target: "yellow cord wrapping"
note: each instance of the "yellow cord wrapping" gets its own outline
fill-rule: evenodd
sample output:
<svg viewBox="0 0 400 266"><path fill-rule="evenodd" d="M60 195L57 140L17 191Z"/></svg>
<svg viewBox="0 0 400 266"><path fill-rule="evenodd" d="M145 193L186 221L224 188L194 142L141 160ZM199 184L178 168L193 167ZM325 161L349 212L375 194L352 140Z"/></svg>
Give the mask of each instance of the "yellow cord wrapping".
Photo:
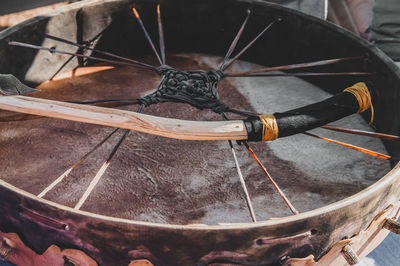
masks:
<svg viewBox="0 0 400 266"><path fill-rule="evenodd" d="M358 113L364 112L366 110L370 108L371 108L371 118L369 124L372 124L374 120L374 111L373 107L370 93L365 83L364 82L360 82L355 84L351 87L345 89L344 92L348 92L354 95L357 100L359 104L359 108Z"/></svg>
<svg viewBox="0 0 400 266"><path fill-rule="evenodd" d="M263 130L262 141L271 141L277 139L279 134L279 129L275 118L274 115L260 115L259 117L263 125Z"/></svg>

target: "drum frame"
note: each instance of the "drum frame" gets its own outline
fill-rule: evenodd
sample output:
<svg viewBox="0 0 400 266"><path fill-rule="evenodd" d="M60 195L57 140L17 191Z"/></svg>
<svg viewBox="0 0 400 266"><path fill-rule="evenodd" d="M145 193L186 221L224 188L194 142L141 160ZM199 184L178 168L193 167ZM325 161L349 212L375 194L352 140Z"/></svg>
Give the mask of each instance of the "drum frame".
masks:
<svg viewBox="0 0 400 266"><path fill-rule="evenodd" d="M132 260L146 259L157 265L205 265L215 262L228 262L249 265L275 264L287 258L303 258L313 254L315 260L321 259L339 240L350 239L364 230L384 209L391 209L378 217L393 218L399 217L400 179L400 165L398 164L375 184L352 196L324 207L292 216L251 223L209 226L205 225L173 225L134 221L95 214L77 210L39 198L0 180L0 230L5 233L12 232L17 233L28 247L41 254L54 244L62 248L73 248L81 250L102 265L128 265ZM232 16L236 16L240 9L250 6L257 10L255 20L263 19L263 14L281 16L294 27L287 35L297 30L307 39L313 34L320 33L312 41L328 47L309 47L299 39L298 45L290 55L283 55L281 61L285 63L294 58L299 61L311 61L307 56L315 49L315 56L325 53L328 48L338 48L334 51L328 50L329 55L341 55L356 51L367 53L370 61L363 67L379 69L381 76L375 80L379 88L385 88L378 91L379 100L375 106L377 130L385 133L398 134L400 120L394 120L400 113L395 104L400 87L400 72L389 58L371 44L334 25L293 10L255 0L242 1L224 0L217 3L210 1L189 1L200 10L199 16L208 9L207 4L212 3L214 11L230 7ZM36 52L28 51L23 54L7 45L10 39L41 41L31 34L32 31L45 29L55 32L71 32L76 25L68 25L62 29L56 29L59 21L74 21L79 9L87 15L86 25L91 25L90 21L98 20L91 29L85 29L88 35L100 28L113 22L116 14L133 6L141 8L144 16L153 11L154 1L134 1L111 0L107 1L86 1L70 5L48 15L34 18L0 33L0 55L3 59L0 65L0 73L12 73L25 82L35 84L49 79L48 68L54 67L47 61L35 58ZM327 83L326 90L332 92L354 81L352 77L339 81L321 78L312 81L318 85ZM266 47L258 46L246 56L246 60L258 63L265 60L265 56L257 56L257 52L275 47L273 43ZM398 156L400 148L396 143L384 142L391 155ZM213 46L206 41L189 47L195 52L204 44L203 52L210 52ZM99 45L106 48L116 49L110 34ZM169 5L178 3L183 8L191 5L182 1L169 0L162 3L171 12ZM125 46L119 49L131 56L146 50L138 44L138 51L128 52ZM212 40L216 35L233 36L229 31L225 33L218 32L209 36ZM280 59L269 53L271 65ZM179 45L171 44L172 53L180 49ZM368 242L371 246L365 250L370 250L379 243ZM183 39L190 38L193 33L185 33ZM288 36L288 42L295 39L300 36ZM209 23L217 20L211 14ZM221 47L213 50L222 54ZM186 14L177 9L178 15ZM175 31L170 38L177 38ZM181 19L190 19L189 14ZM307 25L307 31L300 28Z"/></svg>

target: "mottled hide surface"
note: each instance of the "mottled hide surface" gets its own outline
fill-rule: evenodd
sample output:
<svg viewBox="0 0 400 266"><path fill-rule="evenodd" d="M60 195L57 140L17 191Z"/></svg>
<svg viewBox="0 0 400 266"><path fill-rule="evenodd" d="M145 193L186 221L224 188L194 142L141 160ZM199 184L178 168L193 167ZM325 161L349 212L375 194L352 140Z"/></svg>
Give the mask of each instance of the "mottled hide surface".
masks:
<svg viewBox="0 0 400 266"><path fill-rule="evenodd" d="M82 207L84 211L143 221L184 224L197 223L213 224L231 222L249 222L250 219L228 142L224 141L216 142L182 141L131 132L120 148L97 186ZM270 173L299 211L311 210L339 200L354 194L372 184L390 169L389 162L303 135L297 135L266 143L255 143L251 145ZM46 118L40 118L21 121L0 123L0 178L33 194L38 194L113 130L112 128ZM31 96L62 100L88 100L114 98L123 99L141 97L155 89L161 78L149 71L126 67L106 68L91 69L79 70L71 78L67 75L38 86L42 91ZM221 100L233 108L268 113L283 111L302 106L327 98L329 94L298 78L254 78L226 78L220 84L218 90ZM234 145L245 178L258 220L291 214L256 163L243 146ZM73 208L122 134L122 129L86 160L62 182L47 194L45 198ZM220 116L208 110L198 110L186 104L164 103L145 108L144 113L148 114L192 120L221 120ZM209 70L215 68L221 58L194 54L169 56L167 61L173 67L186 70L197 69ZM317 129L315 133L372 149L381 152L386 152L380 141L366 137L354 136ZM360 116L354 115L333 124L358 129L369 129ZM233 70L247 70L258 66L244 62L239 62L233 66ZM136 111L139 106L133 105L119 108ZM229 115L231 119L241 117Z"/></svg>

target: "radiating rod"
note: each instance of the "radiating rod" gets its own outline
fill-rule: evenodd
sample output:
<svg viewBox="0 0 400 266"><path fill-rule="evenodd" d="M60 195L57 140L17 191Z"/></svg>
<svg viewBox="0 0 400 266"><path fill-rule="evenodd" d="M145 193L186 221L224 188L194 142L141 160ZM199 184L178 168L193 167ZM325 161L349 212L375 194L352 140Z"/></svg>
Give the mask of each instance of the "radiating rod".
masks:
<svg viewBox="0 0 400 266"><path fill-rule="evenodd" d="M70 56L63 64L53 75L49 80L53 80L64 68L75 56ZM88 42L87 41L88 45L93 45L91 44L97 40L97 39L101 37L106 29L105 27L102 31L101 31L90 40ZM42 33L39 34L43 35ZM79 49L78 50L79 52Z"/></svg>
<svg viewBox="0 0 400 266"><path fill-rule="evenodd" d="M274 187L278 194L281 196L285 203L289 208L292 212L292 213L296 215L299 214L299 213L293 205L285 195L278 185L271 176L267 170L258 158L252 149L245 140L243 143L251 155L262 169L265 174Z"/></svg>
<svg viewBox="0 0 400 266"><path fill-rule="evenodd" d="M105 59L97 57L89 56L86 55L69 52L58 50L53 48L49 48L41 46L19 42L14 41L10 41L8 45L17 46L38 50L43 50L48 51L52 53L56 53L69 55L90 59L95 60L100 62L104 62L112 64L119 65L135 67L147 69L152 69L150 70L156 71L156 68L152 67L153 68L150 68L135 64L127 62L113 60Z"/></svg>
<svg viewBox="0 0 400 266"><path fill-rule="evenodd" d="M232 65L232 63L236 61L239 57L251 47L254 43L256 41L274 24L278 21L281 21L281 19L276 19L278 20L275 20L265 27L252 41L248 44L232 59L221 69L224 70L228 68L228 67Z"/></svg>
<svg viewBox="0 0 400 266"><path fill-rule="evenodd" d="M87 199L101 178L104 174L110 164L112 159L116 153L120 146L127 136L129 134L130 130L124 130L124 132L122 136L109 155L107 159L100 168L95 176L89 185L89 186L74 208L76 209L80 209ZM142 113L142 112L145 107L144 105L141 105L138 110L137 113Z"/></svg>
<svg viewBox="0 0 400 266"><path fill-rule="evenodd" d="M243 75L227 76L230 77L283 77L290 76L297 77L318 76L360 76L373 75L377 73L369 72L318 72L304 72L302 73L258 73Z"/></svg>
<svg viewBox="0 0 400 266"><path fill-rule="evenodd" d="M130 130L125 130L122 136L118 142L114 147L112 151L109 155L107 159L102 165L89 185L89 186L74 208L76 209L80 209L87 199L101 178L104 174L110 164L111 161L117 151L122 143L125 139Z"/></svg>
<svg viewBox="0 0 400 266"><path fill-rule="evenodd" d="M43 34L44 37L51 39L68 44L74 46L84 49L88 50L114 58L129 62L145 67L145 68L154 69L155 67L151 65L138 61L128 58L124 57L108 52L92 48L86 44L81 44L77 43L58 37L47 34Z"/></svg>
<svg viewBox="0 0 400 266"><path fill-rule="evenodd" d="M164 66L166 62L165 55L165 41L163 27L161 16L160 4L158 4L157 7L157 16L158 24L159 38L160 50L162 62L162 63Z"/></svg>
<svg viewBox="0 0 400 266"><path fill-rule="evenodd" d="M233 147L232 141L228 140L230 147L235 162L236 168L239 178L242 188L244 192L247 205L253 222L256 222L256 219L253 207L249 193L247 189L246 184L241 171L240 167L235 151Z"/></svg>
<svg viewBox="0 0 400 266"><path fill-rule="evenodd" d="M229 77L238 76L245 76L251 74L258 73L262 73L276 71L281 71L312 67L319 66L334 64L347 61L356 60L364 58L363 56L356 56L352 57L347 57L339 58L324 60L317 61L305 63L294 64L286 65L271 67L256 69L247 71L232 73L225 73L225 76L231 76Z"/></svg>
<svg viewBox="0 0 400 266"><path fill-rule="evenodd" d="M392 158L391 156L377 152L367 149L350 144L335 140L323 137L318 136L314 134L307 132L303 132L303 134L316 138L330 142L335 143L342 146L361 152L372 156L388 160L391 160Z"/></svg>
<svg viewBox="0 0 400 266"><path fill-rule="evenodd" d="M400 139L400 137L398 136L393 135L367 131L361 130L350 129L346 128L328 125L321 126L321 128L322 128L334 131L352 134L356 135L360 135L365 136L377 138L394 141L399 141Z"/></svg>
<svg viewBox="0 0 400 266"><path fill-rule="evenodd" d="M238 160L231 140L228 140L229 145L233 156L236 168L239 178L243 191L245 195L246 204L247 204L249 211L251 217L253 222L256 222L255 212L254 211L250 196L244 179L242 174ZM225 113L221 113L222 117L224 120L229 120Z"/></svg>
<svg viewBox="0 0 400 266"><path fill-rule="evenodd" d="M61 182L76 168L87 158L103 144L120 129L118 128L116 129L115 129L107 136L101 141L97 144L87 153L77 161L67 170L52 183L41 192L38 196L40 199L44 196L58 184Z"/></svg>
<svg viewBox="0 0 400 266"><path fill-rule="evenodd" d="M247 23L251 13L250 10L247 10L247 15L238 32L231 44L224 58L222 63L220 64L219 69L220 70L224 69L226 63L230 57L232 53L235 49L238 42L242 34Z"/></svg>
<svg viewBox="0 0 400 266"><path fill-rule="evenodd" d="M163 62L160 57L154 44L145 27L143 22L140 17L138 12L134 7L132 10L140 25L145 35L145 36L149 43L158 60L160 63L160 65L163 65Z"/></svg>

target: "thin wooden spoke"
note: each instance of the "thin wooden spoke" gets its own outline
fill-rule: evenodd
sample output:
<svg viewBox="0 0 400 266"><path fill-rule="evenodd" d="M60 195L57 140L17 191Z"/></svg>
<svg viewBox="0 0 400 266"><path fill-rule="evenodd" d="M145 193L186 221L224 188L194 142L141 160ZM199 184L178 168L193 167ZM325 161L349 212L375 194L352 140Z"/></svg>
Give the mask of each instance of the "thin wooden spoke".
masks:
<svg viewBox="0 0 400 266"><path fill-rule="evenodd" d="M72 101L67 101L65 102L73 103L82 104L99 106L106 107L116 107L123 106L127 105L140 104L140 101L137 99L102 99L100 100L92 100Z"/></svg>
<svg viewBox="0 0 400 266"><path fill-rule="evenodd" d="M159 34L160 54L161 53L162 64L165 65L166 61L165 56L165 43L163 27L161 16L160 6L158 3L157 8L158 28Z"/></svg>
<svg viewBox="0 0 400 266"><path fill-rule="evenodd" d="M328 125L321 126L321 128L322 128L334 131L352 134L365 136L377 138L394 141L399 141L400 139L400 137L398 136L387 134L372 132L362 130L358 130L345 128Z"/></svg>
<svg viewBox="0 0 400 266"><path fill-rule="evenodd" d="M112 151L109 155L107 159L102 165L93 179L89 185L89 186L74 208L76 209L80 209L87 199L101 178L104 174L110 164L111 161L114 156L122 143L125 139L130 130L125 130L122 136L118 142L114 147Z"/></svg>
<svg viewBox="0 0 400 266"><path fill-rule="evenodd" d="M265 174L274 187L277 192L282 198L293 214L299 214L299 213L293 205L285 195L283 191L280 189L278 185L271 176L267 170L258 158L252 149L248 144L247 141L242 141L242 142L245 146L251 155L262 169ZM226 115L226 114L222 113L223 118L228 121L228 117ZM233 147L231 142L230 140L231 150Z"/></svg>
<svg viewBox="0 0 400 266"><path fill-rule="evenodd" d="M111 162L111 161L118 150L122 143L126 138L130 131L131 130L124 130L124 132L122 136L109 155L107 159L102 165L89 185L87 189L74 208L76 209L80 209L87 199L99 181L106 171ZM142 113L145 107L144 105L141 105L138 110L137 113Z"/></svg>
<svg viewBox="0 0 400 266"><path fill-rule="evenodd" d="M65 67L67 64L71 62L73 58L75 58L74 54L73 56L72 54L63 64L59 69L58 67L58 69L49 80L53 80Z"/></svg>
<svg viewBox="0 0 400 266"><path fill-rule="evenodd" d="M65 67L75 56L70 56L64 63L53 75L50 79L51 80L53 80ZM103 30L96 35L90 40L87 43L87 45L91 45L97 40L101 37L106 29L105 27ZM39 33L43 36L46 37L47 34L45 34ZM78 54L79 52L79 48L77 52ZM48 36L50 36L49 34Z"/></svg>
<svg viewBox="0 0 400 266"><path fill-rule="evenodd" d="M156 71L156 67L147 67L137 64L129 63L131 62L121 61L112 60L96 57L90 56L69 52L58 50L53 48L49 48L41 46L19 42L14 41L10 41L8 45L23 47L38 50L43 50L48 51L52 53L56 53L69 55L79 57L95 60L100 62L104 62L112 64L119 65L135 67L147 69L152 69L150 70Z"/></svg>
<svg viewBox="0 0 400 266"><path fill-rule="evenodd" d="M241 110L230 108L229 108L227 112L233 113L248 117L249 116L259 116L260 114L253 112L245 110Z"/></svg>
<svg viewBox="0 0 400 266"><path fill-rule="evenodd" d="M227 53L222 63L220 64L219 69L220 70L224 69L225 65L227 61L230 57L232 53L236 47L237 43L241 36L247 23L250 16L250 10L247 10L247 15L238 32L231 44Z"/></svg>
<svg viewBox="0 0 400 266"><path fill-rule="evenodd" d="M231 140L228 140L229 145L233 156L236 168L238 175L243 191L245 195L246 204L247 204L249 211L251 217L253 222L256 222L256 219L253 207L251 200L244 178L242 174L238 160ZM222 112L222 116L224 120L228 120L227 116L223 113Z"/></svg>
<svg viewBox="0 0 400 266"><path fill-rule="evenodd" d="M101 141L97 144L87 153L77 161L67 170L61 175L52 183L41 192L38 196L40 199L44 196L58 184L61 182L75 169L87 158L103 144L113 136L119 129L120 128L118 128L114 130L107 136Z"/></svg>
<svg viewBox="0 0 400 266"><path fill-rule="evenodd" d="M76 17L75 15L76 21L77 30L76 35L76 39L78 43L83 43L83 38L84 32L83 27L84 29L84 13L82 9L80 8L77 12ZM77 56L78 66L79 67L83 67L85 63L84 60L85 62L84 58L78 57ZM80 48L79 48L76 53L80 54L84 54L84 49Z"/></svg>
<svg viewBox="0 0 400 266"><path fill-rule="evenodd" d="M278 21L280 21L280 19L276 19L278 20L275 20L265 27L252 41L247 45L232 59L221 69L224 70L228 68L228 67L232 65L232 63L236 61L239 57L251 47L254 43L256 41L274 24Z"/></svg>
<svg viewBox="0 0 400 266"><path fill-rule="evenodd" d="M278 185L271 176L267 170L258 158L252 149L245 140L243 143L251 155L262 169L265 174L274 187L278 194L281 196L285 203L289 208L292 212L294 215L299 214L299 213L296 209L291 203L287 197L285 196L284 192L280 189Z"/></svg>
<svg viewBox="0 0 400 266"><path fill-rule="evenodd" d="M303 134L316 138L330 142L335 143L342 146L361 152L372 156L388 160L396 159L388 155L377 152L367 149L350 144L335 140L319 136L316 135L308 132L303 132Z"/></svg>
<svg viewBox="0 0 400 266"><path fill-rule="evenodd" d="M89 50L97 53L124 61L130 62L134 64L140 65L147 68L155 68L154 66L138 61L128 58L124 57L108 52L96 49L90 47L90 43L88 44L81 44L77 43L58 37L47 34L43 34L44 37L68 44L74 46L75 46L84 50Z"/></svg>
<svg viewBox="0 0 400 266"><path fill-rule="evenodd" d="M234 77L282 77L290 76L297 77L318 76L358 76L373 75L377 73L369 72L336 72L332 73L326 72L304 72L302 73L258 73L243 75L235 75Z"/></svg>
<svg viewBox="0 0 400 266"><path fill-rule="evenodd" d="M241 185L244 192L247 205L253 222L256 222L256 219L254 211L250 197L249 193L247 189L245 181L242 174L238 160L231 140L227 141L229 142L230 148L233 155L234 160Z"/></svg>
<svg viewBox="0 0 400 266"><path fill-rule="evenodd" d="M153 42L146 29L143 22L140 17L139 14L135 8L132 9L132 10L140 25L145 35L145 36L149 43L158 60L160 63L160 65L163 65L163 62L160 57L157 51Z"/></svg>
<svg viewBox="0 0 400 266"><path fill-rule="evenodd" d="M334 64L347 61L356 60L364 58L363 56L357 56L353 57L347 57L332 59L318 61L312 62L295 64L278 66L272 67L263 68L246 71L233 73L225 73L225 76L231 77L240 76L246 76L250 74L259 73L263 73L275 71L281 71L290 70L320 66Z"/></svg>

